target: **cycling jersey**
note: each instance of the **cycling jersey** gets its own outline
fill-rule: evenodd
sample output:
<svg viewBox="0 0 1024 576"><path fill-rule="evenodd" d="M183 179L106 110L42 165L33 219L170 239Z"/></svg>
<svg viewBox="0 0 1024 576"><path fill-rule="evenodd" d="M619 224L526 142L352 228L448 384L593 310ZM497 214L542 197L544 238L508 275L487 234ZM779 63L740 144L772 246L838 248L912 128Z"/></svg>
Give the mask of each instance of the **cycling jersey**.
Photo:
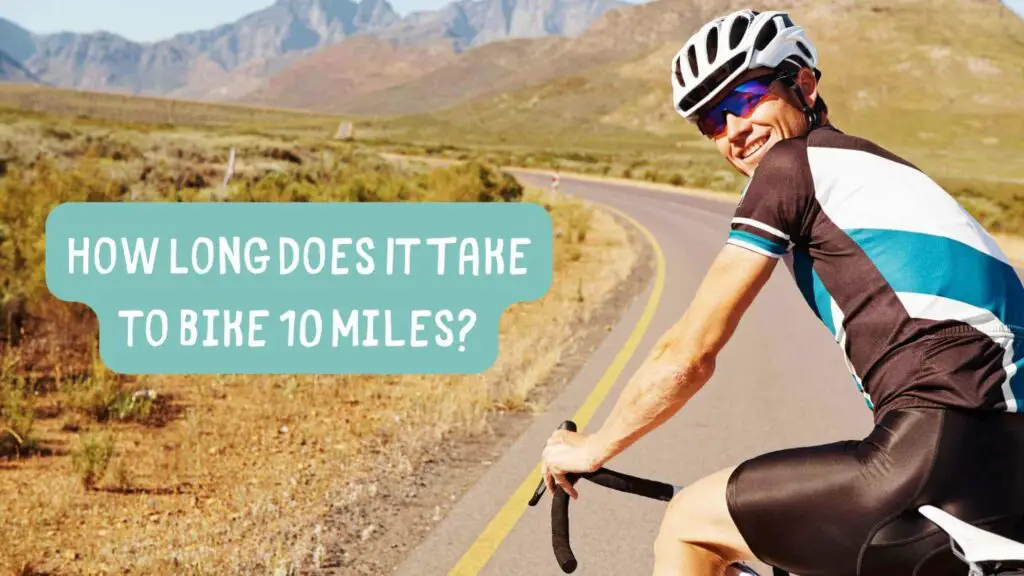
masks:
<svg viewBox="0 0 1024 576"><path fill-rule="evenodd" d="M877 420L886 410L914 407L947 407L1017 412L1024 408L1024 376L1016 374L1024 362L1024 285L992 237L949 194L909 162L868 141L845 134L828 124L802 137L779 141L766 153L753 174L735 212L727 242L772 257L783 257L807 303L841 346L850 372Z"/></svg>

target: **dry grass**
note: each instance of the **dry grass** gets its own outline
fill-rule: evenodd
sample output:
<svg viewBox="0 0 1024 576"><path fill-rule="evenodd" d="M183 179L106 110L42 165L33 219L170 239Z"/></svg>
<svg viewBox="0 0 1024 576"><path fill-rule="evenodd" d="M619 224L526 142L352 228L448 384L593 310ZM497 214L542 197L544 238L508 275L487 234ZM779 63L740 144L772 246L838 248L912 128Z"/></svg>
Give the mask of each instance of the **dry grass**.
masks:
<svg viewBox="0 0 1024 576"><path fill-rule="evenodd" d="M609 216L577 201L527 190L520 199L514 183L477 168L424 171L396 167L353 145L187 129L110 130L101 126L60 126L44 118L23 118L0 128L0 156L7 157L0 207L9 223L0 242L0 286L4 302L23 302L17 316L19 343L0 337L4 359L0 397L0 440L9 448L0 464L0 572L105 573L278 573L315 566L327 552L321 539L323 519L336 507L358 507L374 499L377 477L409 477L442 443L488 435L487 416L499 411L532 409L531 391L556 364L572 340L571 326L598 311L637 259L624 229ZM473 182L498 198L544 203L555 222L554 287L540 300L513 305L502 318L500 360L481 375L448 377L119 377L95 363L95 321L87 311L52 300L41 287L40 220L51 203L85 197L109 201L171 196L186 201L203 201L216 192L225 151L235 145L242 160L228 199L271 198L290 200L460 199ZM1 324L12 334L12 316Z"/></svg>
<svg viewBox="0 0 1024 576"><path fill-rule="evenodd" d="M20 115L58 118L62 123L99 124L136 130L146 126L162 130L184 127L224 128L236 131L268 131L283 135L309 134L328 138L338 126L341 117L330 115L253 106L227 105L202 102L145 97L111 93L101 94L70 90L60 90L41 86L24 84L0 84L0 110L16 111Z"/></svg>

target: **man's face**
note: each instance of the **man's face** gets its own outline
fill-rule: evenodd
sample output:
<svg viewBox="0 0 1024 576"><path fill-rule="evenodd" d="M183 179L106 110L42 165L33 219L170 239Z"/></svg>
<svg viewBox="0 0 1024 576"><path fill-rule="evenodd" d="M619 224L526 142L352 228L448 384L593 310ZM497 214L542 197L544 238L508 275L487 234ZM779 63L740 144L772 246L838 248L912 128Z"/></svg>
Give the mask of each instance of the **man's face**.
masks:
<svg viewBox="0 0 1024 576"><path fill-rule="evenodd" d="M775 81L770 87L770 93L745 117L730 114L726 114L726 130L712 138L719 151L735 168L746 176L750 176L760 161L772 146L781 140L801 136L806 133L808 125L807 120L799 107L798 101L782 82ZM801 87L809 105L813 105L816 94L816 84L813 72L805 68L801 70L796 79L797 85ZM770 69L750 70L739 77L717 98L709 103L708 107L714 106L728 95L734 88L751 79L773 74Z"/></svg>

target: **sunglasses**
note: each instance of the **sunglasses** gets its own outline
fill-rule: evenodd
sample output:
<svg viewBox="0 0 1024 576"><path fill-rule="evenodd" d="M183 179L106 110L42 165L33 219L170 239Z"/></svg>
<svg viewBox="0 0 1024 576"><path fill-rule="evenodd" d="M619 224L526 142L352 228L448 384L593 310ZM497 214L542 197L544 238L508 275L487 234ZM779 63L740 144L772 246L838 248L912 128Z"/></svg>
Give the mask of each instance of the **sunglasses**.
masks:
<svg viewBox="0 0 1024 576"><path fill-rule="evenodd" d="M774 81L791 77L788 73L766 75L746 81L735 88L724 98L720 102L701 113L696 120L696 124L703 135L709 138L714 138L725 132L727 128L727 114L731 114L741 117L745 117L752 113L756 107L771 94L770 86Z"/></svg>

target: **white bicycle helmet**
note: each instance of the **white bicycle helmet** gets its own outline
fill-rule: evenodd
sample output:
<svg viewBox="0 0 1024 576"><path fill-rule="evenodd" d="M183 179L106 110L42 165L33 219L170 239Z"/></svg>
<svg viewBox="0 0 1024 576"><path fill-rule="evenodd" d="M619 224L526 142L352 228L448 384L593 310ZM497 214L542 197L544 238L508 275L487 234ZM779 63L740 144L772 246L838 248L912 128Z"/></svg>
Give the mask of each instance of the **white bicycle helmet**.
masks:
<svg viewBox="0 0 1024 576"><path fill-rule="evenodd" d="M692 119L700 108L719 94L723 88L747 70L763 67L774 68L786 61L813 69L819 77L817 52L802 28L795 25L786 12L778 11L759 12L745 9L712 20L695 33L678 52L672 62L673 101L676 111L686 119Z"/></svg>

